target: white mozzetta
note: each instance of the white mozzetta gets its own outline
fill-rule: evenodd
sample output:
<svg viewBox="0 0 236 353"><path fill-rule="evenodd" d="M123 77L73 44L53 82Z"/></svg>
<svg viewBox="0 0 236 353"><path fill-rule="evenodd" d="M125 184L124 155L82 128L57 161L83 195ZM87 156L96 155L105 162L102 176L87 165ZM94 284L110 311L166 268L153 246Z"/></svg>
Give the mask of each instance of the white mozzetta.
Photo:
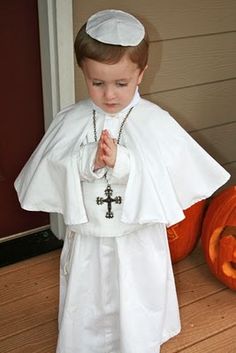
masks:
<svg viewBox="0 0 236 353"><path fill-rule="evenodd" d="M169 225L176 223L184 218L183 210L200 200L209 197L212 193L229 179L229 174L192 139L177 123L168 113L157 106L145 100L141 99L133 109L125 125L123 134L130 157L130 171L122 211L122 222L143 224L160 222ZM80 224L88 221L82 195L80 178L78 170L77 161L81 146L89 131L93 131L92 122L92 114L93 106L90 100L86 100L62 110L55 119L38 147L16 180L15 185L22 207L29 210L37 210L62 213L66 224Z"/></svg>

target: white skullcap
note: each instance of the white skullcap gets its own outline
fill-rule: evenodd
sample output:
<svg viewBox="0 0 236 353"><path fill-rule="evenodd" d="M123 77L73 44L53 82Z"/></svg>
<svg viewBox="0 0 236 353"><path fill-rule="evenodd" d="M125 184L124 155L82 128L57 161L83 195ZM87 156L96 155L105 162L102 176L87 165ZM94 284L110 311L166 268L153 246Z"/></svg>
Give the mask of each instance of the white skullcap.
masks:
<svg viewBox="0 0 236 353"><path fill-rule="evenodd" d="M139 44L143 39L145 35L145 31L144 27L139 20L130 14L119 10L115 10L111 9L97 12L88 19L86 27L86 33L94 39L103 43L116 45L127 46L135 46Z"/></svg>

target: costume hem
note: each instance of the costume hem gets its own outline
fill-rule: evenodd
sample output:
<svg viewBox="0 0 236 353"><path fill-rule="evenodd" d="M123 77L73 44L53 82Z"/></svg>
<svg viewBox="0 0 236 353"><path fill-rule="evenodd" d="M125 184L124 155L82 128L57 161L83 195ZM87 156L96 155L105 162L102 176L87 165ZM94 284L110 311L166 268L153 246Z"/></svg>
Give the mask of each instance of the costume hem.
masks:
<svg viewBox="0 0 236 353"><path fill-rule="evenodd" d="M161 339L160 345L164 344L166 342L172 338L178 335L181 331L181 326L178 330L174 331L172 331L163 336L162 341Z"/></svg>

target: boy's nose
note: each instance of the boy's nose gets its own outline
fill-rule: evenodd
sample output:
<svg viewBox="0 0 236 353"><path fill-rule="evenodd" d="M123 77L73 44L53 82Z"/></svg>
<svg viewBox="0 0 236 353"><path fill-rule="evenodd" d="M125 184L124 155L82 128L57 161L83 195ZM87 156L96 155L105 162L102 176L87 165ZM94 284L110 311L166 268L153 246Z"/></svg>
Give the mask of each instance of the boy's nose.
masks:
<svg viewBox="0 0 236 353"><path fill-rule="evenodd" d="M106 87L104 91L104 95L107 100L113 100L111 99L115 98L115 92L113 88L114 87L107 86L109 87Z"/></svg>

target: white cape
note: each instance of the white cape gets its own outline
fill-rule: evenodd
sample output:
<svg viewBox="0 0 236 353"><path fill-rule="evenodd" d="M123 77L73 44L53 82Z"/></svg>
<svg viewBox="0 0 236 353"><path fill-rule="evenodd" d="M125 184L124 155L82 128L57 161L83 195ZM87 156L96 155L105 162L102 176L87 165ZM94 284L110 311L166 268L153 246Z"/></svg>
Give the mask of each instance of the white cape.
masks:
<svg viewBox="0 0 236 353"><path fill-rule="evenodd" d="M176 223L184 218L183 210L200 200L208 197L229 179L229 174L190 137L167 112L142 98L139 103L134 107L125 125L123 133L126 137L127 147L130 152L130 173L125 195L121 220L126 223L163 223L168 226ZM53 212L62 214L66 225L80 224L88 221L82 195L80 178L77 163L77 159L80 147L89 129L92 129L92 114L93 106L91 100L86 100L71 106L61 111L53 121L41 142L17 178L15 185L22 208L27 210Z"/></svg>

